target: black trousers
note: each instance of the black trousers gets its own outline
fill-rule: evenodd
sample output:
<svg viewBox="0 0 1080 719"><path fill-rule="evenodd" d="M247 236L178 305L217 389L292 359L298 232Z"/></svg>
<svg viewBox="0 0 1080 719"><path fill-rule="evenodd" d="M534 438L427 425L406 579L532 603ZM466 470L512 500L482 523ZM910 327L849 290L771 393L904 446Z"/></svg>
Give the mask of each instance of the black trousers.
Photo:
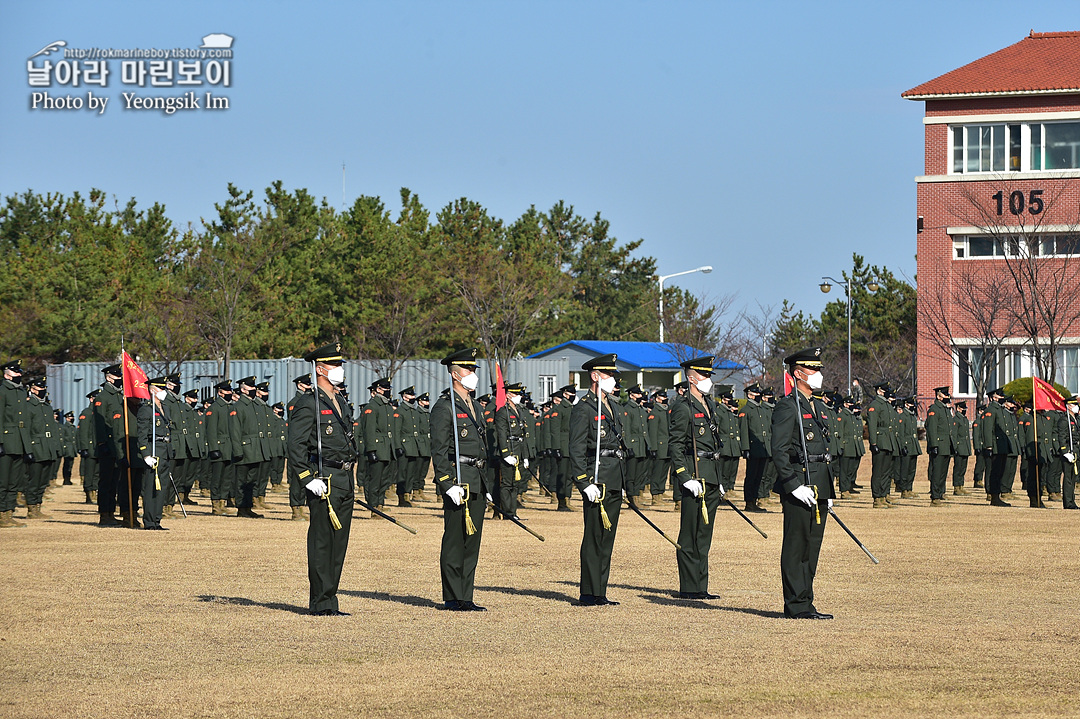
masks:
<svg viewBox="0 0 1080 719"><path fill-rule="evenodd" d="M989 495L1011 492L1015 476L1018 457L1001 454L993 454L990 459L990 470L986 488Z"/></svg>
<svg viewBox="0 0 1080 719"><path fill-rule="evenodd" d="M389 486L393 474L392 461L376 461L367 463L367 483L365 490L368 504L374 507L384 505L386 490Z"/></svg>
<svg viewBox="0 0 1080 719"><path fill-rule="evenodd" d="M610 490L600 502L594 503L584 499L583 507L584 532L580 552L581 573L580 578L580 595L585 596L605 597L609 579L611 558L617 530L622 501L622 490ZM602 503L610 522L610 529L604 529L600 509Z"/></svg>
<svg viewBox="0 0 1080 719"><path fill-rule="evenodd" d="M760 486L764 475L765 469L770 460L766 457L757 458L751 456L746 462L746 469L744 481L744 498L747 504L754 502L760 497Z"/></svg>
<svg viewBox="0 0 1080 719"><path fill-rule="evenodd" d="M486 505L486 499L482 492L470 492L468 500L462 505L456 505L444 494L443 503L444 530L440 553L440 569L442 585L442 597L444 601L473 601L475 573L478 562ZM467 534L465 516L466 509L476 530L472 535Z"/></svg>
<svg viewBox="0 0 1080 719"><path fill-rule="evenodd" d="M253 508L253 502L260 478L261 462L236 465L236 481L237 491L234 497L238 508Z"/></svg>
<svg viewBox="0 0 1080 719"><path fill-rule="evenodd" d="M348 545L355 497L351 472L343 470L327 468L330 494L328 499L304 490L310 517L307 536L307 551L309 586L309 609L313 612L325 610L338 610L337 592ZM334 529L330 517L331 506L342 528Z"/></svg>
<svg viewBox="0 0 1080 719"><path fill-rule="evenodd" d="M894 461L893 452L885 450L881 450L876 454L872 455L872 466L871 489L873 498L882 498L889 494Z"/></svg>
<svg viewBox="0 0 1080 719"><path fill-rule="evenodd" d="M969 457L964 455L953 455L953 465L952 482L954 487L964 487L964 481L969 459Z"/></svg>
<svg viewBox="0 0 1080 719"><path fill-rule="evenodd" d="M810 611L815 611L813 585L828 512L827 500L819 502L817 513L801 501L785 495L782 500L784 520L783 524L784 532L780 562L785 614L791 616Z"/></svg>
<svg viewBox="0 0 1080 719"><path fill-rule="evenodd" d="M699 460L698 472L704 477L705 489L703 496L695 498L691 492L681 485L677 488L681 495L679 543L682 549L676 552L676 556L681 592L689 593L707 592L709 587L709 555L712 543L717 509L721 500L719 488L717 463L709 460ZM706 523L702 510L703 505L709 519Z"/></svg>

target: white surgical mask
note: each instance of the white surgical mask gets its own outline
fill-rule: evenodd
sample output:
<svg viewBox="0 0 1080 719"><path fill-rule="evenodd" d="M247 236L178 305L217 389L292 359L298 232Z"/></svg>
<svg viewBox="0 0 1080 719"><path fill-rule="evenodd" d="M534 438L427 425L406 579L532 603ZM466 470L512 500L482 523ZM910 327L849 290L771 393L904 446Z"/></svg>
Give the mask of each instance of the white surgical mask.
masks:
<svg viewBox="0 0 1080 719"><path fill-rule="evenodd" d="M713 382L711 378L706 377L696 382L696 388L703 394L709 394L713 386Z"/></svg>
<svg viewBox="0 0 1080 719"><path fill-rule="evenodd" d="M598 385L600 390L606 394L610 394L615 390L616 381L614 377L606 377L601 379L600 378Z"/></svg>
<svg viewBox="0 0 1080 719"><path fill-rule="evenodd" d="M515 405L520 404L521 396L516 394L510 394L509 397L510 401Z"/></svg>
<svg viewBox="0 0 1080 719"><path fill-rule="evenodd" d="M344 383L345 375L343 366L340 365L330 366L326 376L329 382L334 386L338 386Z"/></svg>
<svg viewBox="0 0 1080 719"><path fill-rule="evenodd" d="M478 385L478 377L474 372L459 378L459 381L464 388L468 391L474 391Z"/></svg>
<svg viewBox="0 0 1080 719"><path fill-rule="evenodd" d="M163 401L167 394L165 390L156 390L154 394L158 401Z"/></svg>
<svg viewBox="0 0 1080 719"><path fill-rule="evenodd" d="M817 372L807 377L806 381L812 390L816 390L821 389L823 382L823 376L821 372Z"/></svg>

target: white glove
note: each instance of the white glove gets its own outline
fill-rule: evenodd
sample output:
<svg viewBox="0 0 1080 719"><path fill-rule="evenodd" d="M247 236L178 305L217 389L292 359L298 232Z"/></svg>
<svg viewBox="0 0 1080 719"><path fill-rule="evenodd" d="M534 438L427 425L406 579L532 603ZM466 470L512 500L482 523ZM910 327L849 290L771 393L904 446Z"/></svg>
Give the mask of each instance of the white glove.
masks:
<svg viewBox="0 0 1080 719"><path fill-rule="evenodd" d="M722 499L726 494L726 492L722 484L721 483L719 486L718 484L719 494Z"/></svg>
<svg viewBox="0 0 1080 719"><path fill-rule="evenodd" d="M320 497L324 496L327 492L328 488L326 482L318 477L306 484L306 489Z"/></svg>
<svg viewBox="0 0 1080 719"><path fill-rule="evenodd" d="M800 485L792 492L792 496L805 503L808 507L813 507L816 502L813 490L809 485Z"/></svg>
<svg viewBox="0 0 1080 719"><path fill-rule="evenodd" d="M449 497L454 504L460 506L462 503L465 495L465 491L463 487L456 485L454 485L445 492L446 496Z"/></svg>
<svg viewBox="0 0 1080 719"><path fill-rule="evenodd" d="M526 458L522 460L523 466L526 469L530 468L529 467L529 460Z"/></svg>
<svg viewBox="0 0 1080 719"><path fill-rule="evenodd" d="M599 501L601 497L601 490L596 484L588 484L583 491L583 493L588 500L594 503Z"/></svg>
<svg viewBox="0 0 1080 719"><path fill-rule="evenodd" d="M1075 462L1075 456L1073 453L1069 452L1070 453L1065 453L1063 456L1070 464Z"/></svg>
<svg viewBox="0 0 1080 719"><path fill-rule="evenodd" d="M703 485L699 480L691 478L691 479L684 482L682 486L692 493L695 498L700 497L703 492Z"/></svg>
<svg viewBox="0 0 1080 719"><path fill-rule="evenodd" d="M503 458L504 462L511 466L516 466L518 463L518 458L513 455L509 455Z"/></svg>
<svg viewBox="0 0 1080 719"><path fill-rule="evenodd" d="M148 467L153 468L157 467L159 462L157 457L151 456L147 456L143 458L145 462Z"/></svg>
<svg viewBox="0 0 1080 719"><path fill-rule="evenodd" d="M833 501L832 499L828 499L827 501L828 505L828 509L832 509L833 507Z"/></svg>
<svg viewBox="0 0 1080 719"><path fill-rule="evenodd" d="M491 494L490 493L486 493L485 495L486 501L493 504L493 498Z"/></svg>

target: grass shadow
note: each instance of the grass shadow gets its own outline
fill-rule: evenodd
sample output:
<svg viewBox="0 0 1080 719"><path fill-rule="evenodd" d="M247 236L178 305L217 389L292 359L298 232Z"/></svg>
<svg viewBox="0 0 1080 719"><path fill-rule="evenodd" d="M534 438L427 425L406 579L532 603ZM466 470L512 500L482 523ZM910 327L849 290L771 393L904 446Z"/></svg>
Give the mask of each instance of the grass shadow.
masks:
<svg viewBox="0 0 1080 719"><path fill-rule="evenodd" d="M714 604L700 600L683 600L670 597L655 595L646 595L642 598L656 605L698 609L716 610L748 614L765 618L786 618L782 612L762 610L746 607L733 607Z"/></svg>
<svg viewBox="0 0 1080 719"><path fill-rule="evenodd" d="M229 597L214 595L197 595L196 598L200 602L242 606L249 606L288 612L295 614L306 615L310 614L309 608L278 602L258 602L251 599L240 597Z"/></svg>
<svg viewBox="0 0 1080 719"><path fill-rule="evenodd" d="M481 591L489 591L518 596L527 596L556 601L572 603L578 601L578 598L560 592L506 587L488 586L476 586L475 589Z"/></svg>
<svg viewBox="0 0 1080 719"><path fill-rule="evenodd" d="M394 595L386 592L348 590L343 590L339 589L338 594L358 598L384 601L411 606L427 608L433 608L439 606L437 603L427 598L410 595Z"/></svg>

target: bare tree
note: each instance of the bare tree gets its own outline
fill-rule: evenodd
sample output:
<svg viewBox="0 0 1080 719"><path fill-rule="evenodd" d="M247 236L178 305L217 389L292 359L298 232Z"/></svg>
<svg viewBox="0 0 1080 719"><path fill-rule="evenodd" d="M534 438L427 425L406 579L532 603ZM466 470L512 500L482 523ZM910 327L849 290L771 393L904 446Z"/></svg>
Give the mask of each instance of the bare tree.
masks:
<svg viewBox="0 0 1080 719"><path fill-rule="evenodd" d="M1030 182L1019 184L1004 176L993 183L972 183L962 189L963 204L953 210L954 215L973 226L993 243L993 259L1000 260L1005 270L1004 277L1016 290L1011 312L1016 321L1016 329L1023 333L1030 347L1037 374L1051 380L1057 374L1057 354L1062 339L1080 323L1080 233L1080 208L1071 204L1069 182L1048 180L1049 191L1029 188Z"/></svg>

